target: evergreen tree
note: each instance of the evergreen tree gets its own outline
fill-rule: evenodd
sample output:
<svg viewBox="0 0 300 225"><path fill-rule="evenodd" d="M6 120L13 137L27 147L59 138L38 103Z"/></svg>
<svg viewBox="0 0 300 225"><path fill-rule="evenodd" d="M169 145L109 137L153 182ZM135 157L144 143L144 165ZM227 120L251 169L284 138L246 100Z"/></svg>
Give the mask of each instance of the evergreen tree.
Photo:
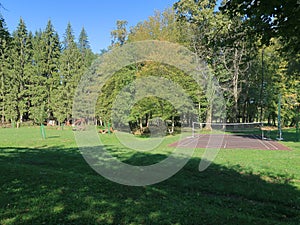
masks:
<svg viewBox="0 0 300 225"><path fill-rule="evenodd" d="M83 26L82 29L80 33L78 43L78 47L81 53L86 53L84 52L88 49L90 49L90 47L87 34Z"/></svg>
<svg viewBox="0 0 300 225"><path fill-rule="evenodd" d="M55 95L55 91L58 87L60 82L59 69L59 62L61 51L60 43L59 41L59 37L52 24L50 19L47 24L46 28L41 37L42 41L43 51L43 58L41 62L42 64L42 75L46 78L47 90L47 97L46 108L48 113L48 117L52 116L55 109L54 104L56 102Z"/></svg>
<svg viewBox="0 0 300 225"><path fill-rule="evenodd" d="M67 28L64 35L63 45L63 49L62 54L60 60L60 82L59 87L56 92L56 102L55 100L56 112L54 112L54 117L60 118L59 122L63 122L62 118L66 118L67 120L71 119L72 115L72 108L75 89L77 86L84 71L84 63L82 60L80 51L75 41L75 37L74 37L72 28L70 23L68 23Z"/></svg>
<svg viewBox="0 0 300 225"><path fill-rule="evenodd" d="M53 116L53 111L56 110L54 104L56 100L55 97L56 91L59 85L60 80L59 73L60 44L58 35L53 26L50 20L49 20L46 27L44 31L40 31L36 33L33 39L33 71L34 76L32 79L33 86L32 84L31 110L30 113L32 119L37 123L41 123L41 115L43 115L43 120L49 118Z"/></svg>
<svg viewBox="0 0 300 225"><path fill-rule="evenodd" d="M33 74L31 82L32 84L30 90L31 94L31 98L30 118L35 122L33 123L39 124L43 122L47 117L45 106L47 102L48 92L47 79L45 75L44 77L44 66L45 60L43 49L44 47L42 41L42 31L38 31L40 32L36 32L32 42L33 48ZM41 108L42 104L44 106L43 110L45 111L41 112ZM40 115L45 115L44 119L43 117L42 119Z"/></svg>
<svg viewBox="0 0 300 225"><path fill-rule="evenodd" d="M8 90L8 79L7 75L9 70L10 65L9 62L9 51L11 38L6 26L4 19L0 13L0 108L1 112L0 116L1 118L1 122L4 123L5 122L6 108L5 106L7 103L5 96L7 94Z"/></svg>
<svg viewBox="0 0 300 225"><path fill-rule="evenodd" d="M0 12L0 49L2 48L4 44L7 44L3 42L6 41L4 42L8 42L10 39L10 35L6 26L5 20L4 19L1 14Z"/></svg>
<svg viewBox="0 0 300 225"><path fill-rule="evenodd" d="M10 77L11 89L9 94L10 98L9 105L10 103L10 112L11 114L14 108L16 111L16 115L10 115L11 120L17 119L22 124L24 117L28 117L29 103L29 98L30 96L29 91L28 84L31 78L31 73L30 69L31 65L31 57L32 49L31 38L28 33L26 26L22 18L21 18L17 29L12 36L13 37L12 41L11 62L13 66L10 72ZM13 118L16 116L17 114L17 118Z"/></svg>
<svg viewBox="0 0 300 225"><path fill-rule="evenodd" d="M83 27L80 33L78 41L78 48L81 54L81 59L83 64L87 69L91 64L92 62L95 58L95 56L91 50L88 38L88 36L84 28L85 27Z"/></svg>

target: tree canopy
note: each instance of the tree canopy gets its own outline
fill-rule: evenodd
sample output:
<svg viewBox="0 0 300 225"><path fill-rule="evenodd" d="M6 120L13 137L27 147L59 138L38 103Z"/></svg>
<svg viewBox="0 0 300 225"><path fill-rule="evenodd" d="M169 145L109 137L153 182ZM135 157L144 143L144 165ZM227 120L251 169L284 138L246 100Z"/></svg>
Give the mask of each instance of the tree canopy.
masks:
<svg viewBox="0 0 300 225"><path fill-rule="evenodd" d="M147 19L128 29L128 21L122 20L116 21L116 28L111 31L112 44L100 54L108 54L115 48L122 48L125 44L146 40L167 41L183 45L205 62L210 72L206 80L218 82L226 100L226 117L224 122L247 122L260 121L275 125L276 121L279 95L282 102L282 124L286 126L297 124L297 112L300 99L299 64L299 5L296 0L267 2L255 0L230 0L222 2L220 10L216 10L217 0L181 0L174 3L173 7L162 12L157 11ZM1 122L20 123L28 121L38 124L48 119L55 119L59 124L73 119L72 106L76 88L81 78L87 69L96 70L92 63L97 56L91 51L86 30L83 27L77 40L74 35L71 23L67 25L64 35L60 39L50 19L44 29L34 32L28 31L24 20L21 19L15 31L9 34L4 18L0 15L0 112ZM96 104L96 114L91 116L102 122L129 123L132 129L146 131L151 121L159 117L174 130L175 125L190 125L192 121L215 122L217 115L212 106L216 99L204 93L202 89L182 71L175 67L161 63L145 61L126 66L115 73L113 77L104 84ZM195 110L178 112L169 102L155 96L142 99L133 105L129 112L129 116L125 119L123 111L118 111L114 122L111 117L114 102L119 93L130 84L146 77L164 78L180 85L190 97ZM128 107L129 99L118 103ZM179 113L184 113L183 119L179 117Z"/></svg>
<svg viewBox="0 0 300 225"><path fill-rule="evenodd" d="M224 5L220 8L223 12L233 17L239 16L243 19L248 26L252 26L254 29L252 34L256 35L260 35L263 43L269 43L272 37L280 37L286 47L295 52L299 54L299 45L300 47L299 39L300 27L299 29L300 17L300 4L298 0L280 1L271 1L249 0L228 0L224 1Z"/></svg>

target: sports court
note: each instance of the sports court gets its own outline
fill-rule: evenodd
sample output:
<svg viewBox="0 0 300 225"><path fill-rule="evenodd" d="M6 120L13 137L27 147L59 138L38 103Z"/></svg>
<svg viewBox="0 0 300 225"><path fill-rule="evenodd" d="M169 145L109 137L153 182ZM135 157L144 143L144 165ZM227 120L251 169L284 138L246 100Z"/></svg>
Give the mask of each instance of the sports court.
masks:
<svg viewBox="0 0 300 225"><path fill-rule="evenodd" d="M176 146L186 148L210 148L231 149L246 149L269 150L290 150L289 148L275 140L265 140L261 139L261 136L257 135L252 135L230 134L199 134L192 137L188 137L181 140L177 142L171 144L170 146L174 147Z"/></svg>

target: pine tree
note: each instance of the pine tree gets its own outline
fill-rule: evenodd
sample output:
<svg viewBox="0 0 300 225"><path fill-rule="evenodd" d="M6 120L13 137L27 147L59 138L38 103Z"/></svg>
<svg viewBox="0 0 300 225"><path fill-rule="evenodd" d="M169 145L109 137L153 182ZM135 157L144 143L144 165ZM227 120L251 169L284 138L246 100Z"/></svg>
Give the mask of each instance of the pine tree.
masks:
<svg viewBox="0 0 300 225"><path fill-rule="evenodd" d="M47 90L47 97L46 108L48 113L48 117L52 116L55 109L54 105L55 99L54 92L58 87L60 82L59 69L59 62L61 51L60 43L59 41L59 37L52 24L49 19L45 30L42 34L43 57L42 62L42 75L46 78Z"/></svg>
<svg viewBox="0 0 300 225"><path fill-rule="evenodd" d="M33 67L32 88L31 105L30 116L36 123L40 123L44 120L53 116L53 113L56 109L54 105L56 92L60 81L59 72L60 44L58 35L53 26L50 20L49 20L46 27L44 31L40 31L36 33L33 39Z"/></svg>
<svg viewBox="0 0 300 225"><path fill-rule="evenodd" d="M0 12L0 50L3 46L5 40L6 42L10 40L10 35L6 26L5 20L4 19L1 14Z"/></svg>
<svg viewBox="0 0 300 225"><path fill-rule="evenodd" d="M13 33L11 57L11 62L13 66L12 70L10 72L10 81L11 89L9 94L10 98L9 105L10 103L10 116L12 120L17 119L19 124L23 122L24 116L26 117L29 109L29 96L28 84L30 80L31 72L30 74L31 60L31 55L32 49L31 38L28 33L26 26L22 18L21 18L18 26L16 31ZM17 114L16 115L13 113L13 109L15 109ZM17 118L13 118L16 116L17 115Z"/></svg>
<svg viewBox="0 0 300 225"><path fill-rule="evenodd" d="M81 54L81 58L83 65L87 68L89 67L95 58L95 56L91 50L88 38L88 36L84 28L85 27L83 27L80 33L78 41L78 48Z"/></svg>
<svg viewBox="0 0 300 225"><path fill-rule="evenodd" d="M6 112L5 114L6 106L5 108L6 100L5 95L7 94L8 90L7 82L8 82L7 76L9 69L9 60L8 62L10 42L11 40L10 35L6 27L6 25L4 19L0 13L0 107L1 113L0 115L1 119L2 124L3 123L5 122L5 118Z"/></svg>
<svg viewBox="0 0 300 225"><path fill-rule="evenodd" d="M61 118L59 122L63 122L62 119L65 118L68 120L72 118L72 108L75 89L79 82L84 70L84 65L81 59L81 54L79 49L75 41L72 28L70 23L68 23L66 31L64 36L63 45L63 49L62 54L60 60L60 82L58 90L56 92L55 100L56 112L54 112L54 117Z"/></svg>
<svg viewBox="0 0 300 225"><path fill-rule="evenodd" d="M45 60L44 59L42 37L42 31L38 31L40 32L36 32L32 42L33 46L33 74L31 82L32 84L30 89L31 93L31 100L30 117L34 122L34 123L38 124L42 123L47 116L45 112L47 111L41 112L41 105L43 105L45 111L45 105L47 101L48 91L47 93L48 87L46 84L47 82L46 77L42 75L44 70L43 68ZM45 118L41 118L40 114L41 115L45 115Z"/></svg>
<svg viewBox="0 0 300 225"><path fill-rule="evenodd" d="M78 47L80 51L82 54L85 53L86 50L89 49L90 49L90 47L87 34L83 26L79 36Z"/></svg>

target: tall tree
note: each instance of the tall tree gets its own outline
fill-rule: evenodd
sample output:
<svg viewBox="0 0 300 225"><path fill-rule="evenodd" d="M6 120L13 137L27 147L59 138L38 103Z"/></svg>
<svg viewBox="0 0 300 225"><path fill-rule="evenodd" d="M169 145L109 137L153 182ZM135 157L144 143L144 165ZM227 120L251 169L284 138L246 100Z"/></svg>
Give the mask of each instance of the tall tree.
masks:
<svg viewBox="0 0 300 225"><path fill-rule="evenodd" d="M184 20L191 29L190 48L197 53L200 58L207 62L214 76L221 85L224 90L224 93L227 99L227 113L229 121L239 121L240 112L239 108L240 94L242 92L243 82L245 82L247 72L249 69L252 55L253 45L251 42L255 43L257 40L249 40L241 16L239 17L231 18L218 11L215 11L216 1L207 0L197 1L182 0L177 2L175 5L175 9L179 20ZM216 100L208 98L207 113L206 122L210 123L213 117L211 103Z"/></svg>
<svg viewBox="0 0 300 225"><path fill-rule="evenodd" d="M41 122L41 115L43 115L44 119L52 117L53 113L56 109L54 105L56 92L60 81L59 73L60 45L59 39L58 35L53 26L50 19L47 23L45 30L37 32L36 33L33 40L33 64L34 76L32 80L33 86L32 85L31 109L31 118L37 123Z"/></svg>
<svg viewBox="0 0 300 225"><path fill-rule="evenodd" d="M54 114L55 117L60 118L66 118L68 121L72 116L72 108L75 89L77 86L84 71L84 63L81 59L81 54L79 49L76 43L71 24L68 23L64 36L63 45L63 49L62 54L60 60L60 83L55 96L56 100L54 105L56 106L56 111ZM62 120L58 122L63 122Z"/></svg>
<svg viewBox="0 0 300 225"><path fill-rule="evenodd" d="M8 30L6 26L6 23L2 15L1 14L0 12L0 49L4 43L4 41L6 42L10 40L10 35Z"/></svg>
<svg viewBox="0 0 300 225"><path fill-rule="evenodd" d="M244 92L243 87L243 83L245 83L248 78L247 76L251 65L252 59L256 56L255 51L256 46L252 43L256 43L255 39L249 39L245 30L244 29L242 22L239 18L235 18L227 21L227 28L225 32L221 32L217 35L219 40L222 40L217 44L219 45L221 62L225 69L226 70L227 78L226 80L231 82L225 82L223 88L227 91L229 99L229 104L233 105L228 112L228 119L232 122L240 122L240 118L243 118L242 112L239 106L240 101L242 100L240 94ZM233 103L230 103L231 98Z"/></svg>
<svg viewBox="0 0 300 225"><path fill-rule="evenodd" d="M182 43L184 39L182 38L183 34L182 30L185 29L180 23L176 21L175 13L173 9L168 9L163 12L156 11L154 15L155 16L151 16L146 20L137 24L136 26L132 27L128 36L128 41L132 42L135 41L150 40L154 40L167 41L177 43Z"/></svg>
<svg viewBox="0 0 300 225"><path fill-rule="evenodd" d="M81 59L85 67L88 68L91 64L92 62L95 58L95 56L91 50L89 42L87 33L83 27L80 33L78 40L78 48L81 54Z"/></svg>
<svg viewBox="0 0 300 225"><path fill-rule="evenodd" d="M11 58L13 67L10 73L11 84L16 92L14 93L10 93L11 100L10 104L17 103L15 106L11 105L11 111L14 107L16 110L18 122L22 123L25 113L28 113L29 107L29 99L28 84L31 78L30 68L31 66L31 61L32 47L31 38L28 33L26 26L22 18L21 18L18 26L16 31L13 33ZM14 116L16 115L11 115L11 119L15 119Z"/></svg>
<svg viewBox="0 0 300 225"><path fill-rule="evenodd" d="M214 95L214 90L212 89L213 77L219 78L218 73L222 71L219 67L219 51L217 43L217 36L220 31L224 28L223 19L221 14L216 14L214 10L216 5L216 1L207 0L199 1L182 0L175 3L174 6L178 20L183 23L188 27L189 38L188 41L190 50L197 54L199 58L208 63L212 73L206 77L207 82L206 93L207 99L206 97L207 104L205 104L206 110L206 118L205 120L208 124L207 128L210 129L210 124L213 119L213 102L215 102ZM200 100L198 103L200 109Z"/></svg>
<svg viewBox="0 0 300 225"><path fill-rule="evenodd" d="M3 18L0 13L0 98L1 122L3 123L5 122L5 118L6 112L5 114L6 107L5 109L6 100L5 95L7 94L8 90L8 79L7 75L10 67L8 56L9 58L9 51L11 38L6 26L4 18Z"/></svg>
<svg viewBox="0 0 300 225"><path fill-rule="evenodd" d="M262 37L262 42L267 45L272 37L278 37L282 38L283 42L287 48L295 53L299 53L300 47L299 30L300 16L300 5L298 0L280 1L271 1L249 0L226 0L221 8L222 11L228 14L232 17L234 17L237 15L243 15L245 23L249 26L254 27L250 34L253 36L258 35Z"/></svg>
<svg viewBox="0 0 300 225"><path fill-rule="evenodd" d="M116 29L112 31L111 32L112 42L112 46L122 46L125 42L127 38L128 32L126 27L128 23L127 21L123 20L118 20L116 23Z"/></svg>

